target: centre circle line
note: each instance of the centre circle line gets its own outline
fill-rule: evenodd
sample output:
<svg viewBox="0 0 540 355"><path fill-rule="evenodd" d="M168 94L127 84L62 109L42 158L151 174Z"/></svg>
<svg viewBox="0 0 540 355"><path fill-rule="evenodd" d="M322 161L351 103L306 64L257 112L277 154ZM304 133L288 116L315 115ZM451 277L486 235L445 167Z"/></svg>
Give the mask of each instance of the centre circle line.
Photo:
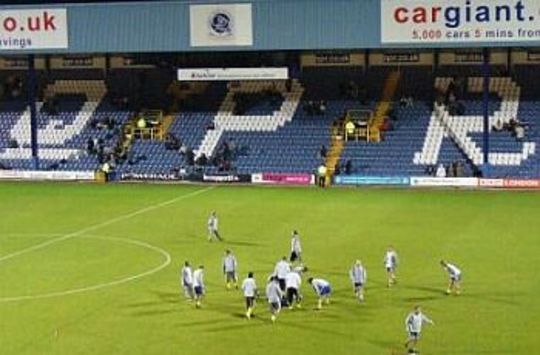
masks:
<svg viewBox="0 0 540 355"><path fill-rule="evenodd" d="M54 292L39 294L4 297L0 297L0 303L18 302L22 301L42 299L65 296L70 295L89 292L120 285L155 274L170 265L172 258L168 252L161 248L142 241L131 239L118 237L96 236L79 236L80 239L97 239L117 241L139 246L156 252L163 257L163 262L158 266L143 272L112 281L89 286Z"/></svg>

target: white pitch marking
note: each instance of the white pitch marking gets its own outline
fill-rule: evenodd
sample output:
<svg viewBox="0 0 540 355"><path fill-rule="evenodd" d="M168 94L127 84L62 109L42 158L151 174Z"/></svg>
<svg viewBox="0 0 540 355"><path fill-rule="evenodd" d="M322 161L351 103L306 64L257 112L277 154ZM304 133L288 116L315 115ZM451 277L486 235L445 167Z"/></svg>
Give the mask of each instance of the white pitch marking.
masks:
<svg viewBox="0 0 540 355"><path fill-rule="evenodd" d="M157 252L164 257L164 262L158 266L142 273L117 280L100 284L85 287L62 291L33 295L16 296L0 298L0 303L17 302L21 301L32 300L56 297L69 295L97 290L122 284L148 276L158 272L168 266L171 262L171 255L165 250L145 242L124 238L92 236L94 237L87 236L81 238L95 239L112 240L119 241L143 247Z"/></svg>
<svg viewBox="0 0 540 355"><path fill-rule="evenodd" d="M82 229L41 243L0 257L0 262L2 262L27 253L44 248L50 245L70 239L91 231L107 226L120 221L126 220L144 213L158 209L182 200L202 194L215 188L215 185L207 188L189 193L161 203L146 207L142 209L123 215L114 218Z"/></svg>

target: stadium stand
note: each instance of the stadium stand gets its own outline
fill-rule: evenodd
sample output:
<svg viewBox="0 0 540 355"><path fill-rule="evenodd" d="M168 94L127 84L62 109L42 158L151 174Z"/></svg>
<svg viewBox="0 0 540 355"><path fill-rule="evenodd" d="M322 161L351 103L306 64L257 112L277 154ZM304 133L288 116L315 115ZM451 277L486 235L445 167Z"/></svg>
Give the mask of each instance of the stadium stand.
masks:
<svg viewBox="0 0 540 355"><path fill-rule="evenodd" d="M355 109L375 110L385 88L385 81L396 68L380 65L365 72L359 67L304 68L301 79L288 82L243 82L232 84L206 84L204 88L188 95L177 104L179 113L174 114L168 133L182 142L186 149L194 152L194 160L203 155L210 161L204 166L193 167L186 155L168 147L165 141L134 140L126 160L119 161L117 169L120 173L161 174L197 169L207 173L217 173L225 170L244 174L263 172L288 173L311 173L325 160L319 155L320 147L331 148L333 133L332 127L347 111ZM477 173L482 162L482 126L481 68L477 66L446 66L433 73L430 67L402 67L390 112L391 128L385 131L381 142L347 141L339 158L341 168L349 161L353 169L349 173L380 176L406 176L431 174L429 167L440 164L447 166L459 161L463 164L463 174L468 176ZM125 96L130 103L137 100L142 91L160 93L147 96L145 105L164 108L172 103L166 93L172 83L168 69L131 70L113 70L106 78L102 71L86 71L60 70L40 75L42 101L38 102L39 142L42 169L71 170L97 170L103 161L98 155L87 153L88 140L96 140L109 149L116 147L123 136L122 127L140 106L118 107L111 102ZM490 163L489 177L526 177L538 174L538 121L540 105L535 96L540 84L534 80L529 66L516 66L510 77L505 69L494 66L491 73L489 112L491 116ZM32 169L29 126L30 112L22 97L2 101L0 108L0 163L7 168ZM454 80L465 81L466 88L459 98L463 114L451 114L448 106L433 107L438 92L444 92ZM525 137L519 140L508 130L496 131L492 128L500 120L506 127L512 119L518 119L526 129ZM223 146L232 143L235 149L230 165L222 166L216 159ZM115 129L100 129L94 124L110 117L115 123ZM314 113L305 108L324 101L324 112ZM50 98L55 98L56 106L52 113L48 107ZM411 97L412 104L400 105L402 97ZM150 88L141 89L151 80Z"/></svg>

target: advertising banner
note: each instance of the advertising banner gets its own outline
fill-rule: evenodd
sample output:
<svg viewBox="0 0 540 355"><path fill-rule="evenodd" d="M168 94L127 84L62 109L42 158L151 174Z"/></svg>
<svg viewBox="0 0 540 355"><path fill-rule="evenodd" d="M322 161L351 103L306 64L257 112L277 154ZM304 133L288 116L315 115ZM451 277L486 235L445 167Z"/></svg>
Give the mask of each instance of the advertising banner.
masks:
<svg viewBox="0 0 540 355"><path fill-rule="evenodd" d="M468 43L483 42L487 43L506 42L524 42L540 40L540 0L412 0L408 1L396 0L381 0L381 43L386 44L415 44Z"/></svg>
<svg viewBox="0 0 540 355"><path fill-rule="evenodd" d="M178 81L231 81L262 80L285 80L289 78L288 68L284 67L278 67L274 68L213 68L191 69L178 69Z"/></svg>
<svg viewBox="0 0 540 355"><path fill-rule="evenodd" d="M336 185L410 185L410 179L407 177L389 177L367 176L348 175L342 176L337 175L334 180Z"/></svg>
<svg viewBox="0 0 540 355"><path fill-rule="evenodd" d="M203 181L205 182L222 183L250 183L251 181L251 175L240 175L228 174L210 175L204 174L203 177Z"/></svg>
<svg viewBox="0 0 540 355"><path fill-rule="evenodd" d="M477 187L479 182L477 178L447 178L425 177L411 177L410 182L411 186L424 187Z"/></svg>
<svg viewBox="0 0 540 355"><path fill-rule="evenodd" d="M0 51L13 51L43 49L68 49L67 9L58 8L56 9L30 9L8 10L0 10Z"/></svg>
<svg viewBox="0 0 540 355"><path fill-rule="evenodd" d="M252 183L269 184L275 184L298 185L309 185L314 184L314 179L313 175L307 174L294 174L272 173L264 173L260 174L252 174Z"/></svg>
<svg viewBox="0 0 540 355"><path fill-rule="evenodd" d="M206 5L190 5L190 43L192 47L234 46L253 46L252 4L214 4Z"/></svg>
<svg viewBox="0 0 540 355"><path fill-rule="evenodd" d="M515 188L532 189L536 189L540 188L540 179L529 179L525 180L519 179L504 179L504 185L502 185L506 188Z"/></svg>
<svg viewBox="0 0 540 355"><path fill-rule="evenodd" d="M94 172L90 171L32 171L10 170L0 170L0 180L39 180L62 181L73 181L94 180L95 176Z"/></svg>
<svg viewBox="0 0 540 355"><path fill-rule="evenodd" d="M479 187L494 188L500 188L504 187L504 180L502 179L479 179Z"/></svg>

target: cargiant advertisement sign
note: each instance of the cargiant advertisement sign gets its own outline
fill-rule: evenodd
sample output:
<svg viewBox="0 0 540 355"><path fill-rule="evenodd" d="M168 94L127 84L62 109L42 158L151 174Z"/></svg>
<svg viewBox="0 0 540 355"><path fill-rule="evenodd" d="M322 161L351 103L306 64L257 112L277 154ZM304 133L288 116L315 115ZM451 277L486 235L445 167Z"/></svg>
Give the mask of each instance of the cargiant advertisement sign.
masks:
<svg viewBox="0 0 540 355"><path fill-rule="evenodd" d="M43 49L61 49L68 48L67 9L21 9L19 10L0 10L0 51L13 51Z"/></svg>
<svg viewBox="0 0 540 355"><path fill-rule="evenodd" d="M381 0L381 43L386 44L460 43L481 42L491 43L500 42L524 42L540 40L540 0L438 0L434 1L420 0Z"/></svg>

